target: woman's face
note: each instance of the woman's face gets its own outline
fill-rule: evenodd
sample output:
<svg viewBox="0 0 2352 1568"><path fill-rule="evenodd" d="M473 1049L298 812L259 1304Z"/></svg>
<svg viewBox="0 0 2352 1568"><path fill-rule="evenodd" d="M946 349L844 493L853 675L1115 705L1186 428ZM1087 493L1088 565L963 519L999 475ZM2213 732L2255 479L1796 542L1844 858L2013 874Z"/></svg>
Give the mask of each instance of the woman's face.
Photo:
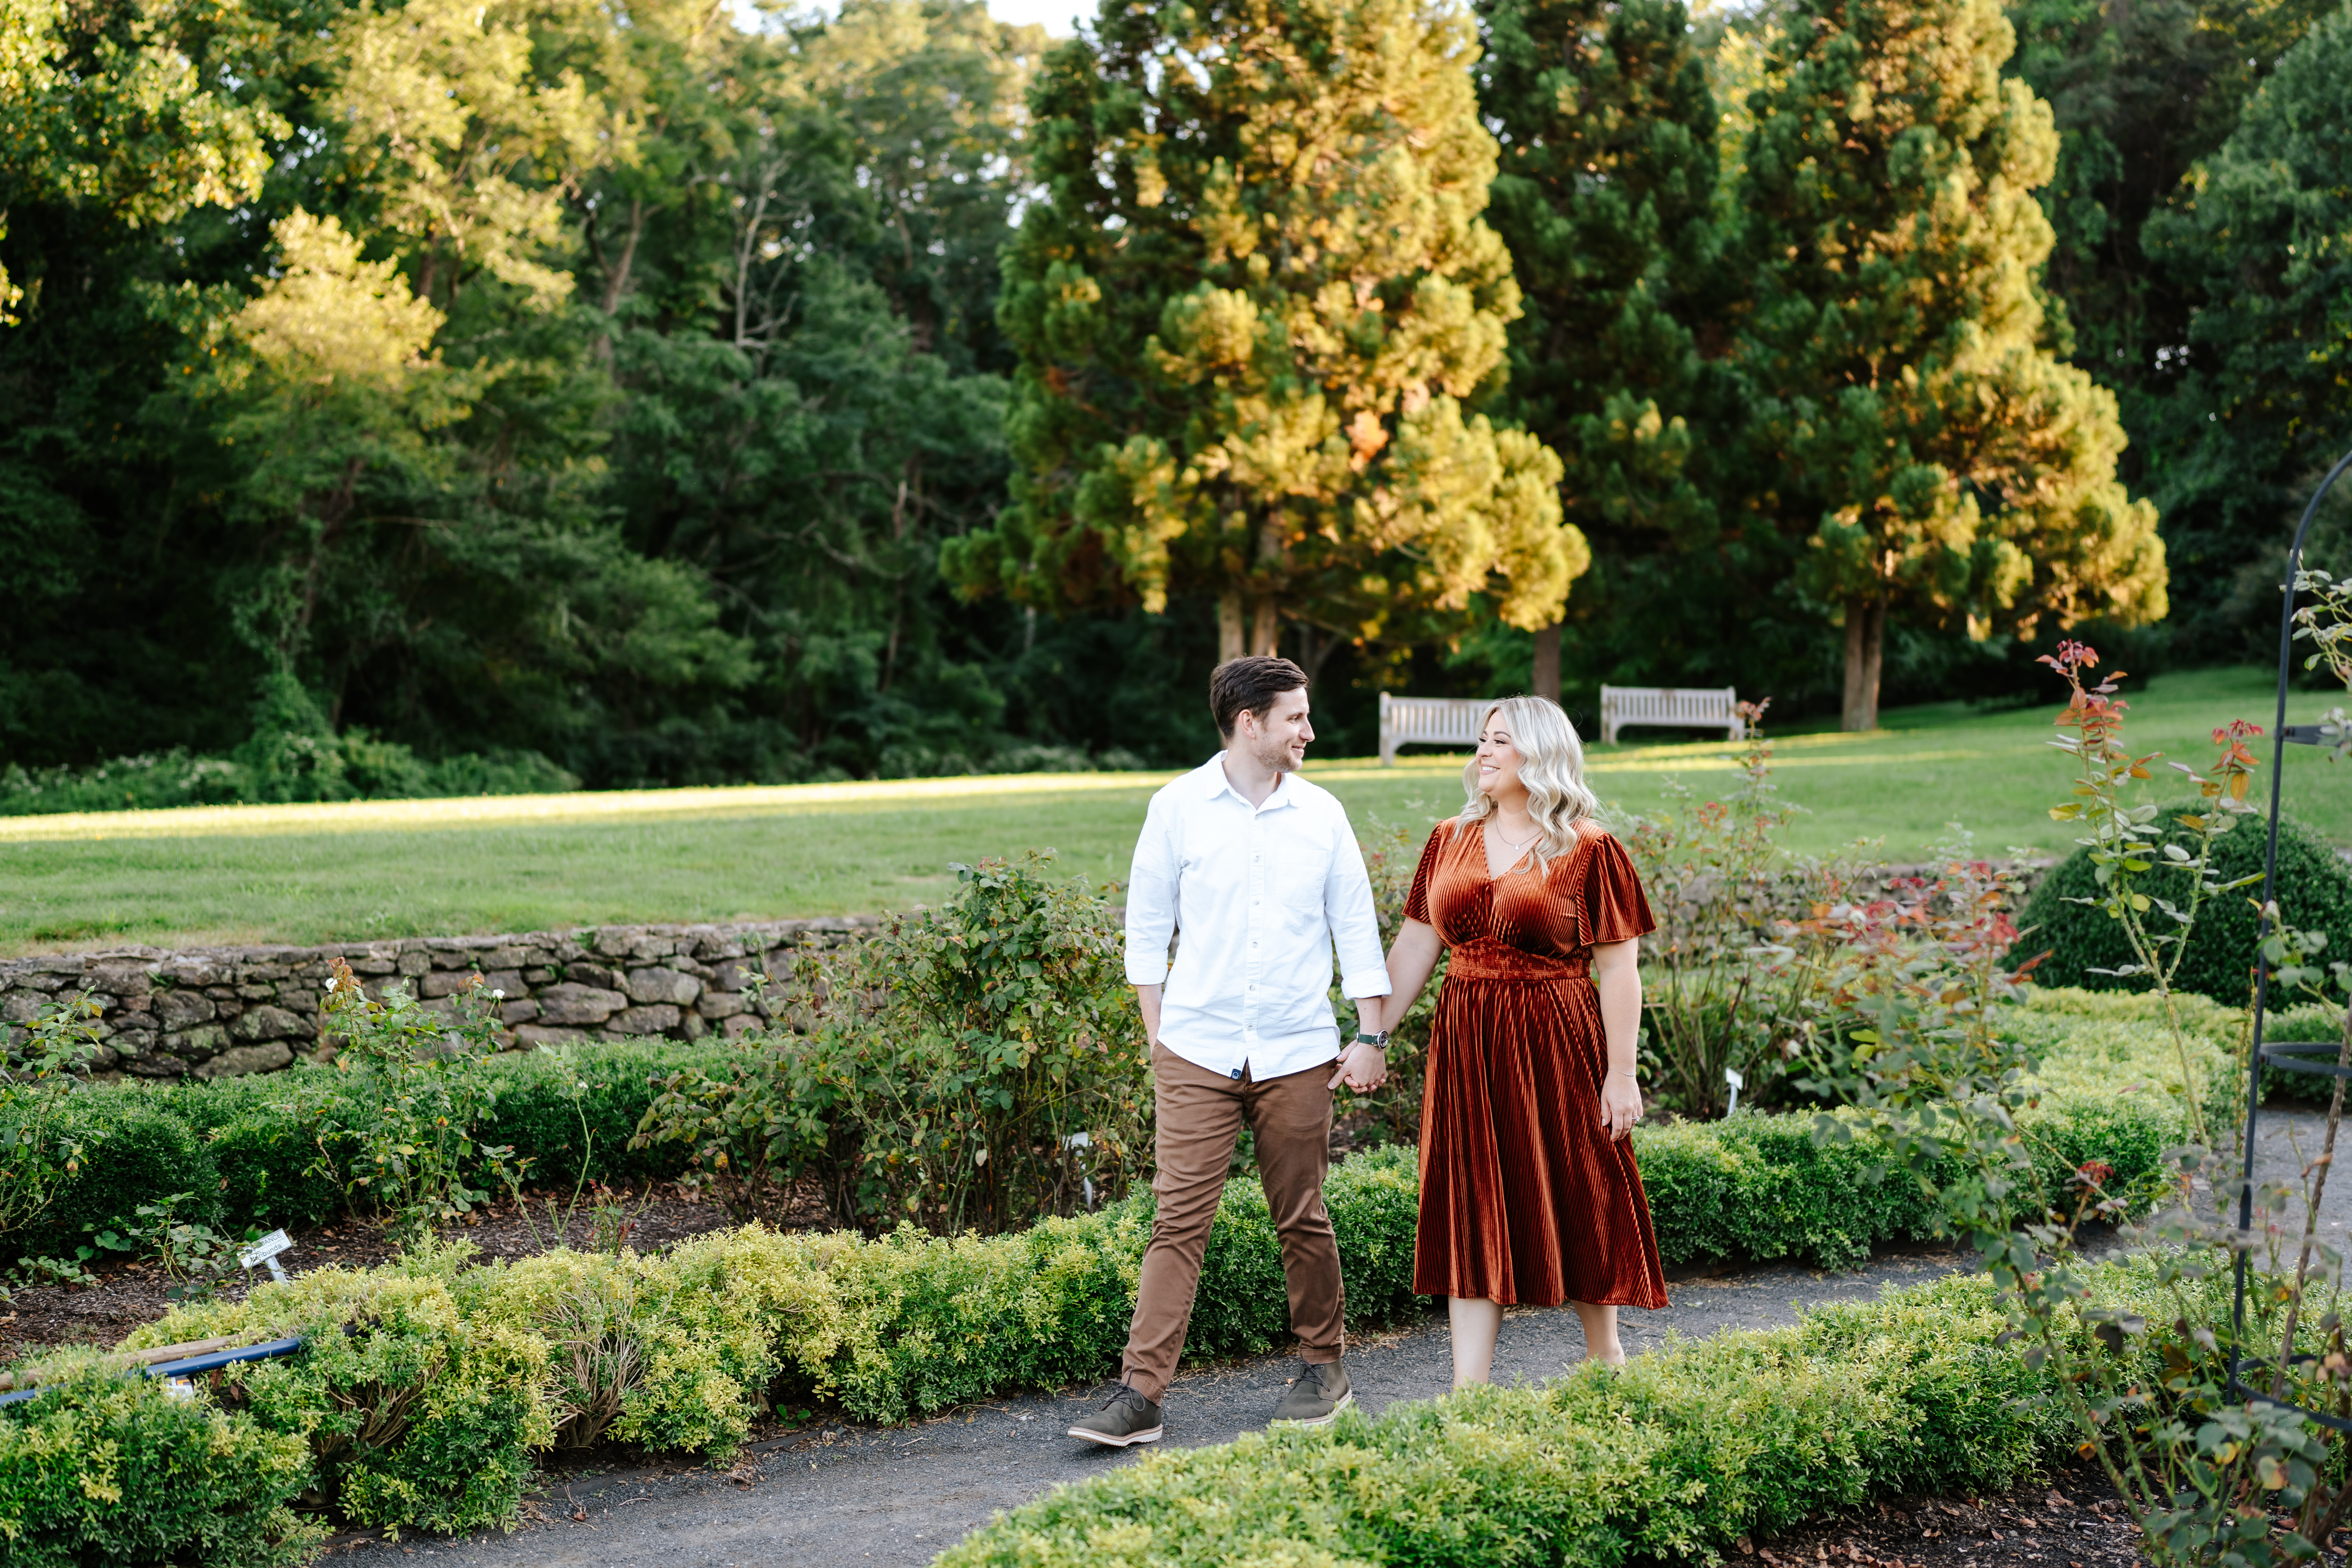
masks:
<svg viewBox="0 0 2352 1568"><path fill-rule="evenodd" d="M1476 754L1479 787L1483 794L1498 800L1509 800L1527 794L1519 776L1521 757L1499 712L1490 715L1482 729Z"/></svg>

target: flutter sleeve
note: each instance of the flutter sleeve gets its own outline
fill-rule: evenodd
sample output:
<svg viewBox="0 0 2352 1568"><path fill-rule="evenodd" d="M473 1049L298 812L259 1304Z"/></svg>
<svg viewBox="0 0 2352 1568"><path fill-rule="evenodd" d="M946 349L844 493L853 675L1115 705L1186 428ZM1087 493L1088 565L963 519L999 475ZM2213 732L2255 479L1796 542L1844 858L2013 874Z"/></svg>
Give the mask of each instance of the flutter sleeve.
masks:
<svg viewBox="0 0 2352 1568"><path fill-rule="evenodd" d="M1634 939L1655 931L1657 923L1647 902L1637 873L1624 848L1613 836L1602 834L1588 846L1580 896L1587 944L1599 945Z"/></svg>
<svg viewBox="0 0 2352 1568"><path fill-rule="evenodd" d="M1431 885L1437 874L1444 846L1447 843L1454 825L1450 820L1438 824L1426 842L1416 868L1405 907L1404 915L1407 920L1434 925L1430 910Z"/></svg>

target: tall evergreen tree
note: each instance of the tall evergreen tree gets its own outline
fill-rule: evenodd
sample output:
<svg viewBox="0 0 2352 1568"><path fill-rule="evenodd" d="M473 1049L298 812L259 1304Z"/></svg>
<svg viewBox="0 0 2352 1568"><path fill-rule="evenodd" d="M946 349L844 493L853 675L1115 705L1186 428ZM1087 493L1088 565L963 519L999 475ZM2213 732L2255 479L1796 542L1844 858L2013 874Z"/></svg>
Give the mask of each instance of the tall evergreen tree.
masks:
<svg viewBox="0 0 2352 1568"><path fill-rule="evenodd" d="M1844 621L1844 727L1874 728L1888 617L1923 616L1982 630L2101 616L2127 625L2164 615L2167 577L2152 506L2130 499L2114 475L2124 440L2113 395L2057 358L2035 286L2053 233L2032 192L2050 178L2057 147L2048 109L2022 82L2000 77L2015 36L1994 0L1799 0L1770 55L1744 156L1742 252L1759 293L1738 353L1755 405L1748 447L1759 466L1752 491L1805 548L1798 587Z"/></svg>
<svg viewBox="0 0 2352 1568"><path fill-rule="evenodd" d="M1028 210L1007 257L1000 321L1021 356L1008 429L1016 462L1011 501L992 530L960 542L953 562L970 588L1055 608L1207 592L1218 600L1221 653L1272 649L1286 617L1353 640L1465 620L1475 595L1492 593L1502 618L1528 628L1552 622L1588 554L1583 538L1559 521L1558 458L1525 432L1494 427L1474 406L1502 377L1505 328L1519 306L1505 247L1481 218L1496 159L1466 74L1476 49L1465 15L1425 0L1171 0L1105 5L1096 32L1051 54L1033 99L1043 199Z"/></svg>
<svg viewBox="0 0 2352 1568"><path fill-rule="evenodd" d="M1570 662L1584 670L1626 665L1638 678L1660 673L1685 654L1669 627L1689 624L1697 600L1718 597L1690 579L1689 559L1720 559L1717 509L1701 473L1708 372L1698 338L1725 314L1717 198L1717 106L1683 0L1486 0L1480 102L1502 145L1489 218L1510 249L1525 312L1511 329L1507 408L1561 457L1565 515L1593 544L1597 592L1580 595L1582 647ZM1561 627L1537 633L1535 685L1558 697Z"/></svg>
<svg viewBox="0 0 2352 1568"><path fill-rule="evenodd" d="M2352 117L2347 117L2346 83L2352 80L2352 6L2318 22L2252 98L2223 147L2196 169L2184 206L2158 214L2148 225L2147 244L2203 300L2189 326L2184 401L2208 414L2183 444L2179 522L2225 585L2237 577L2242 615L2258 637L2274 637L2279 552L2306 490L2352 443ZM2343 572L2352 542L2333 519L2322 564Z"/></svg>
<svg viewBox="0 0 2352 1568"><path fill-rule="evenodd" d="M2160 395L2170 389L2197 292L2147 253L2141 239L2147 218L2175 203L2189 168L2217 150L2237 122L2241 108L2290 47L2341 0L2137 0L2124 5L2092 0L2016 0L2010 11L2021 40L2008 68L2051 103L2061 145L2053 177L2039 196L2056 230L2047 284L2066 305L2076 362L2126 394L2126 418L2133 421L2134 391Z"/></svg>

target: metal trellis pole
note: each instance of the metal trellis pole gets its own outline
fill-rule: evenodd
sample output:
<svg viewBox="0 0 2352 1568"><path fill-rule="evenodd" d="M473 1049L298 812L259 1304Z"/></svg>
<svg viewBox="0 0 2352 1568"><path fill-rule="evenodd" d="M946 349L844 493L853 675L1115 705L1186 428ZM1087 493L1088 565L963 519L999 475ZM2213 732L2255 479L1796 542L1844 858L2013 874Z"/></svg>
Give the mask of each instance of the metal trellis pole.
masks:
<svg viewBox="0 0 2352 1568"><path fill-rule="evenodd" d="M2352 464L2352 452L2347 452L2326 475L2305 507L2288 553L2283 595L2278 676L2273 731L2279 743L2274 752L2257 943L2268 935L2268 911L2276 897L2277 856L2285 743L2321 743L2322 726L2288 727L2286 708L2293 661L2296 593L2305 538L2324 498ZM2257 960L2237 1229L2250 1241L2252 1186L2262 1078L2264 1067L2335 1077L2352 1077L2352 1069L2301 1058L2315 1052L2336 1053L2336 1045L2296 1045L2265 1047L2263 1037L2267 995L2267 966ZM2242 1247L2235 1258L2232 1331L2228 1365L2229 1387L2234 1395L2294 1408L2332 1428L2352 1432L2352 1422L2282 1401L2245 1386L2240 1378L2248 1274L2249 1249Z"/></svg>

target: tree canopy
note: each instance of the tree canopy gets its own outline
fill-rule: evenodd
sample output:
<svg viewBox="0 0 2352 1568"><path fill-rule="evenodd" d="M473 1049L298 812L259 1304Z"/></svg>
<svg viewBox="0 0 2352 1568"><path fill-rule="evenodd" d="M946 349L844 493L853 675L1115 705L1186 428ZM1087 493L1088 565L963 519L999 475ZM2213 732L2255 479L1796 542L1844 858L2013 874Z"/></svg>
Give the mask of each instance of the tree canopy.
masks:
<svg viewBox="0 0 2352 1568"><path fill-rule="evenodd" d="M1370 750L1376 692L1507 689L1553 666L1572 711L1603 681L1721 685L1865 724L1881 699L2006 694L2030 683L2029 647L2086 623L2186 658L2245 648L2300 489L2348 437L2342 379L2347 12L2326 0L1790 0L1694 18L1677 0L1119 0L1067 42L993 21L979 0L848 0L826 12L669 0L0 0L0 570L14 591L0 637L0 799L100 798L16 773L183 750L182 794L606 784L1187 761L1211 742L1197 690L1221 654L1280 647L1314 668L1330 747Z"/></svg>

